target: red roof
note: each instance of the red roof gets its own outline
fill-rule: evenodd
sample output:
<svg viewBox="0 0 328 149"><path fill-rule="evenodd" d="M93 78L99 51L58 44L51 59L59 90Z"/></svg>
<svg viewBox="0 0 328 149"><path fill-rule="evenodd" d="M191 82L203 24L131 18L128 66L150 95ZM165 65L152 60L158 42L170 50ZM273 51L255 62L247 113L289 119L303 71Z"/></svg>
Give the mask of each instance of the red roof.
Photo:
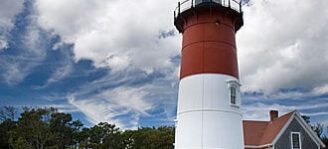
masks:
<svg viewBox="0 0 328 149"><path fill-rule="evenodd" d="M296 111L293 111L278 118L272 121L249 121L245 120L243 121L244 135L245 145L256 146L262 145L271 144L280 131L282 129L289 119L295 112Z"/></svg>

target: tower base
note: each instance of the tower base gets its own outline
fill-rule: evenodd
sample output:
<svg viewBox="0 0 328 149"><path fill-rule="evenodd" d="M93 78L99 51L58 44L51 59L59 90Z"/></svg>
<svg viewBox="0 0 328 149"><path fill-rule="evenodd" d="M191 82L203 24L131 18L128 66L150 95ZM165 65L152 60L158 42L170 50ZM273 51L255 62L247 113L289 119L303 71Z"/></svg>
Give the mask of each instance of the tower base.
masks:
<svg viewBox="0 0 328 149"><path fill-rule="evenodd" d="M237 92L236 103L231 105L229 85L230 82L239 82L236 78L228 75L218 74L198 74L183 78L180 82L179 90L178 109L176 128L175 149L244 149L242 122L242 115L239 108L240 104L240 94Z"/></svg>

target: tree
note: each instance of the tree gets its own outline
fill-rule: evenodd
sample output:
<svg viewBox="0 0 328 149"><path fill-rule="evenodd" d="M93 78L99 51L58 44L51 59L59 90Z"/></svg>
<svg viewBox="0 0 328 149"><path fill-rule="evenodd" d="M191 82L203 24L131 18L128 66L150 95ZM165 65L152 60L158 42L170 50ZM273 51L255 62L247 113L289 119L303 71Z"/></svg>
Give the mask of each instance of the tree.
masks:
<svg viewBox="0 0 328 149"><path fill-rule="evenodd" d="M323 142L326 146L326 148L324 149L328 149L328 135L327 137L328 131L328 125L326 128L326 132L324 135L323 131L324 133L324 125L319 123L312 125L310 123L310 117L306 116L302 116L303 119L310 125L312 129Z"/></svg>
<svg viewBox="0 0 328 149"><path fill-rule="evenodd" d="M88 128L83 128L82 131L79 132L74 134L74 139L76 146L77 146L79 147L77 148L84 149L88 148L90 143L89 141L90 135L89 133L90 129Z"/></svg>
<svg viewBox="0 0 328 149"><path fill-rule="evenodd" d="M12 121L16 120L15 119L16 113L17 113L17 109L15 107L11 106L5 106L1 108L0 111L0 122L3 121L8 120L8 119Z"/></svg>
<svg viewBox="0 0 328 149"><path fill-rule="evenodd" d="M132 149L136 148L136 139L137 131L131 130L128 130L124 131L121 135L121 141L122 139L121 143L124 149Z"/></svg>
<svg viewBox="0 0 328 149"><path fill-rule="evenodd" d="M24 138L20 137L18 139L14 141L15 140L10 140L11 143L13 148L16 149L33 149L33 148ZM13 141L15 142L12 142Z"/></svg>
<svg viewBox="0 0 328 149"><path fill-rule="evenodd" d="M15 149L25 145L34 149L61 149L70 148L76 146L77 142L74 142L74 138L79 131L83 125L80 121L72 121L72 115L58 112L53 108L36 109L24 108L24 111L21 115L17 122L15 128L10 131L10 145Z"/></svg>
<svg viewBox="0 0 328 149"><path fill-rule="evenodd" d="M123 147L121 141L121 133L120 129L116 127L116 126L112 124L104 123L103 127L105 131L105 135L103 139L102 146L101 144L101 149L123 149Z"/></svg>
<svg viewBox="0 0 328 149"><path fill-rule="evenodd" d="M305 115L302 116L302 117L305 121L306 123L310 124L310 117Z"/></svg>
<svg viewBox="0 0 328 149"><path fill-rule="evenodd" d="M121 136L121 131L115 125L106 123L107 122L102 122L97 125L89 129L89 137L88 139L89 147L97 149L118 149L122 148L121 143L120 134Z"/></svg>
<svg viewBox="0 0 328 149"><path fill-rule="evenodd" d="M102 122L90 128L83 128L83 125L81 121L73 121L71 114L58 112L55 108L32 108L24 107L23 112L16 121L13 108L3 108L2 116L3 120L0 124L0 148L9 149L77 149L75 148L84 149L146 149L173 149L174 135L174 127L140 128L137 130L131 130L121 131L116 125Z"/></svg>
<svg viewBox="0 0 328 149"><path fill-rule="evenodd" d="M74 148L78 148L78 145L82 142L79 140L83 140L83 138L81 139L80 135L82 132L83 123L79 120L76 120L69 124L71 128L72 132L72 145L73 143L72 147Z"/></svg>
<svg viewBox="0 0 328 149"><path fill-rule="evenodd" d="M55 112L51 114L51 118L49 124L50 130L52 134L53 137L50 143L48 144L53 144L59 149L64 149L68 147L73 145L73 133L75 128L70 127L73 126L71 122L72 120L72 116L69 114Z"/></svg>
<svg viewBox="0 0 328 149"><path fill-rule="evenodd" d="M12 121L9 119L8 119L6 120L1 123L0 124L0 148L3 149L8 149L10 148L9 141L9 131L13 129L14 127L15 129L16 123Z"/></svg>
<svg viewBox="0 0 328 149"><path fill-rule="evenodd" d="M51 133L48 123L50 119L50 115L52 111L49 109L32 109L30 110L25 112L21 114L21 116L18 120L16 128L10 133L10 143L14 148L19 144L23 142L27 142L28 145L35 149L44 149L45 145L48 141L52 140L53 136Z"/></svg>
<svg viewBox="0 0 328 149"><path fill-rule="evenodd" d="M128 139L131 141L128 141L132 147L130 148L139 149L145 149L143 148L152 149L159 149L157 148L166 149L172 149L174 148L173 144L174 140L174 127L161 127L157 128L153 127L154 128L141 128L136 131L134 131L134 134L129 131L124 132L123 135L126 133L129 133L130 138Z"/></svg>
<svg viewBox="0 0 328 149"><path fill-rule="evenodd" d="M325 135L323 135L321 139L322 139L323 143L327 146L326 147L325 149L328 149L328 135L327 137L328 133L328 126L326 127L326 131Z"/></svg>
<svg viewBox="0 0 328 149"><path fill-rule="evenodd" d="M319 123L315 124L311 126L312 130L316 133L319 138L322 138L323 136L324 125Z"/></svg>

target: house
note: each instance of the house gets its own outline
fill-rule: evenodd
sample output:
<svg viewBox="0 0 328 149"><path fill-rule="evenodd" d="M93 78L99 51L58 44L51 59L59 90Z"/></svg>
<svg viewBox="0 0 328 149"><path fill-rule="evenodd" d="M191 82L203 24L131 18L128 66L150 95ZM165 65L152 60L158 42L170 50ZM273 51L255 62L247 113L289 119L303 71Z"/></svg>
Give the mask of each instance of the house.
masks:
<svg viewBox="0 0 328 149"><path fill-rule="evenodd" d="M245 149L318 149L326 147L324 144L316 134L304 120L299 113L300 112L294 111L286 114L280 117L278 115L278 111L270 111L270 121L253 121L245 120L243 121L244 133Z"/></svg>

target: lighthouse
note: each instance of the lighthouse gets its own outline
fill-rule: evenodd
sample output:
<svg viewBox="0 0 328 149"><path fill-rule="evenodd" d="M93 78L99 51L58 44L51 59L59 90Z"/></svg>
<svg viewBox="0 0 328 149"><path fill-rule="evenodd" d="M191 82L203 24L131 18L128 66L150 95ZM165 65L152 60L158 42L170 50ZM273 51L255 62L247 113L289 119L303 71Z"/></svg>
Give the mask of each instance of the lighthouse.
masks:
<svg viewBox="0 0 328 149"><path fill-rule="evenodd" d="M236 42L235 37L236 32L242 27L243 22L241 2L236 0L187 0L179 2L174 14L174 23L178 31L183 34L181 66L179 88L175 141L175 149L244 149L244 144L242 124L241 101Z"/></svg>

